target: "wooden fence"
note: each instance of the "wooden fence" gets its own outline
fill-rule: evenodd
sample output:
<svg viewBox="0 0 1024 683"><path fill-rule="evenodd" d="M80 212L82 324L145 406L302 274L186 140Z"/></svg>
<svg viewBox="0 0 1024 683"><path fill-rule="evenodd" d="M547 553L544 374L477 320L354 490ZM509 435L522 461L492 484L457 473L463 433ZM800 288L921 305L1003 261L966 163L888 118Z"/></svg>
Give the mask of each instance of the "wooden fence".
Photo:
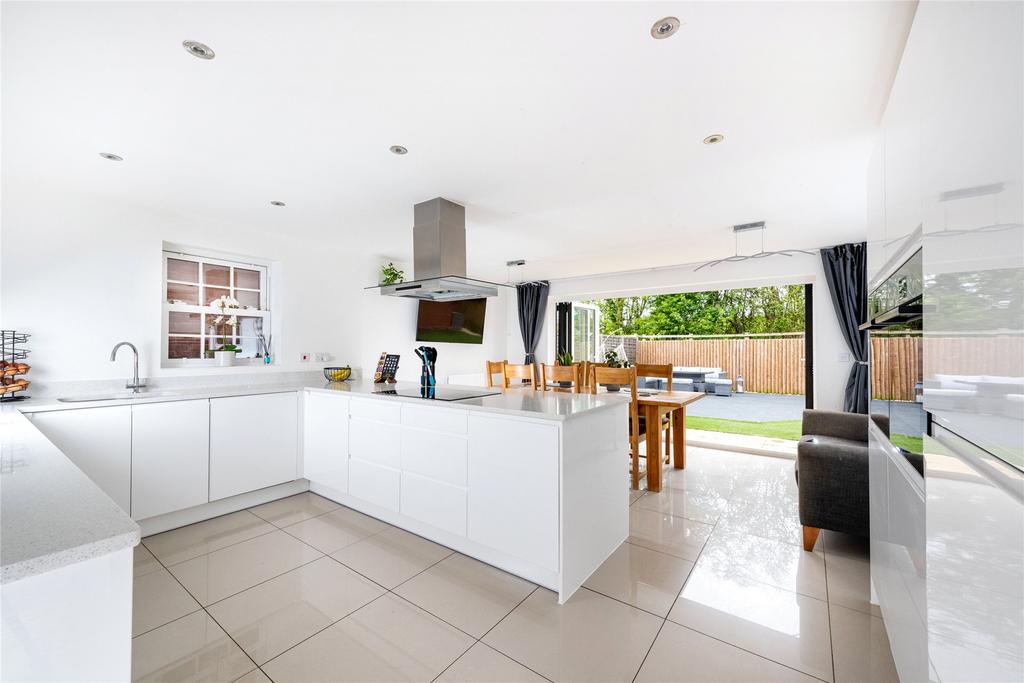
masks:
<svg viewBox="0 0 1024 683"><path fill-rule="evenodd" d="M719 367L734 381L742 374L746 391L764 393L803 394L805 390L804 357L804 333L773 335L728 335L676 337L638 337L637 342L636 363L666 363L677 366ZM920 335L904 334L872 335L871 342L875 367L872 374L872 397L909 401L913 400L921 361L922 343ZM892 386L886 386L888 377L895 377Z"/></svg>

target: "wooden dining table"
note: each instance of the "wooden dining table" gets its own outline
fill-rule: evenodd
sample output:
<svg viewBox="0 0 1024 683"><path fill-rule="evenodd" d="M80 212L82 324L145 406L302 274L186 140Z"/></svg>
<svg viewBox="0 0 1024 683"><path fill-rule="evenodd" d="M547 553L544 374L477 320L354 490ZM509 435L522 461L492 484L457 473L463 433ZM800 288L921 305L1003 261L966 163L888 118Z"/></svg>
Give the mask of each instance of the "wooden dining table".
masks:
<svg viewBox="0 0 1024 683"><path fill-rule="evenodd" d="M674 469L684 469L686 464L686 409L688 405L704 398L706 394L702 392L674 391L652 391L640 389L638 393L638 412L645 416L647 426L646 439L647 489L652 492L660 492L662 487L662 430L660 426L661 415L666 412L671 412L672 430L672 465Z"/></svg>

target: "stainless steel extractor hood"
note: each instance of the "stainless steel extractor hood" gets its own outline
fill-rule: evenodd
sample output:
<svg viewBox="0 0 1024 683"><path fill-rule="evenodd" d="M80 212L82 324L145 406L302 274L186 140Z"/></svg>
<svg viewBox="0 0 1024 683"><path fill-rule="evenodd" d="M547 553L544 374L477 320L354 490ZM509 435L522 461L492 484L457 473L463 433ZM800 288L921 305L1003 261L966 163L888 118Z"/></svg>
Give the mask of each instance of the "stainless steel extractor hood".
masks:
<svg viewBox="0 0 1024 683"><path fill-rule="evenodd" d="M497 296L499 284L466 277L465 207L439 197L415 205L413 233L414 246L414 280L368 288L379 289L382 295L441 301L450 301Z"/></svg>

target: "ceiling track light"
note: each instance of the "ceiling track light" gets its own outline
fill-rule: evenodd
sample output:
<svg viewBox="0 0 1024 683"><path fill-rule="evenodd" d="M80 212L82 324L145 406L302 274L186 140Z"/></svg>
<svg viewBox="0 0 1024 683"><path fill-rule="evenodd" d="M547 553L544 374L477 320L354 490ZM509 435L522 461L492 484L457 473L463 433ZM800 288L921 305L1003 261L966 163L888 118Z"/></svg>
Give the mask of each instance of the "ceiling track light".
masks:
<svg viewBox="0 0 1024 683"><path fill-rule="evenodd" d="M112 161L123 161L123 157L112 153L102 152L98 154L103 158Z"/></svg>
<svg viewBox="0 0 1024 683"><path fill-rule="evenodd" d="M703 143L707 145L712 145L720 143L725 139L725 135L718 133L707 136L703 139Z"/></svg>
<svg viewBox="0 0 1024 683"><path fill-rule="evenodd" d="M287 205L283 202L278 200L273 200L269 203L273 206L279 207L283 207Z"/></svg>
<svg viewBox="0 0 1024 683"><path fill-rule="evenodd" d="M679 19L675 17L669 16L661 19L657 21L652 25L650 33L653 38L660 40L674 35L680 27L681 23Z"/></svg>
<svg viewBox="0 0 1024 683"><path fill-rule="evenodd" d="M404 155L408 153L408 149L406 147L399 145L393 145L389 147L389 151L394 154L399 155Z"/></svg>
<svg viewBox="0 0 1024 683"><path fill-rule="evenodd" d="M190 54L198 58L206 60L212 60L215 56L215 52L208 46L197 41L185 40L182 44L184 49Z"/></svg>

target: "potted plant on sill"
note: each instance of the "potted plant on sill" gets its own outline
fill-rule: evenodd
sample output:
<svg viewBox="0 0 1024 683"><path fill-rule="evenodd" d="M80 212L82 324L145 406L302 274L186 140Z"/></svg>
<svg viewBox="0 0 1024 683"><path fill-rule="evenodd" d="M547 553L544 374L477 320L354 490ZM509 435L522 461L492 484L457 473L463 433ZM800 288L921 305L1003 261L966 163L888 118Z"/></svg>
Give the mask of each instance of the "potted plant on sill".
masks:
<svg viewBox="0 0 1024 683"><path fill-rule="evenodd" d="M574 364L572 353L565 351L556 354L555 364L559 366L571 366ZM572 388L572 381L559 381L558 384L560 388Z"/></svg>
<svg viewBox="0 0 1024 683"><path fill-rule="evenodd" d="M609 368L628 368L630 365L628 358L624 357L620 359L617 351L615 350L605 352L605 362ZM620 390L621 386L617 384L606 384L605 387L608 392L617 392Z"/></svg>
<svg viewBox="0 0 1024 683"><path fill-rule="evenodd" d="M223 340L233 340L238 324L237 315L232 312L240 308L240 304L235 298L224 295L211 302L210 306L218 310L219 314L215 316L211 322L211 327L214 333L214 339L219 337ZM219 347L206 352L217 360L218 364L225 367L232 366L237 355L243 350L233 343L227 342Z"/></svg>

